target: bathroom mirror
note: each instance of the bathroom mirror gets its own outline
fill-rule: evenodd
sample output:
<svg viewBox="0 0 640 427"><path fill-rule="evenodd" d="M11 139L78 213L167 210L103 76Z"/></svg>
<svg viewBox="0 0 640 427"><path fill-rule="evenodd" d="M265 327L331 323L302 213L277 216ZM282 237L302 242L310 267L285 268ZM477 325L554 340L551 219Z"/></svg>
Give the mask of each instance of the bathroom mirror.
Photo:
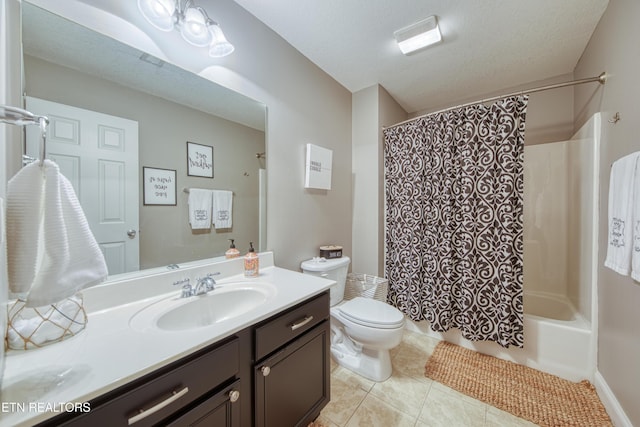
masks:
<svg viewBox="0 0 640 427"><path fill-rule="evenodd" d="M138 239L139 270L221 256L229 246L229 239L235 239L238 248L243 254L251 242L260 249L265 249L266 218L264 209L266 193L265 168L265 134L266 106L205 79L28 3L22 1L25 91L28 98L44 99L62 105L134 121L138 127L137 182L133 185L137 191L138 225L125 225L132 237L114 237L113 242ZM233 191L232 227L223 229L216 228L191 230L188 213L188 191L193 188ZM156 172L168 169L174 177L175 204L144 203L143 169ZM209 174L188 174L188 143L203 145L214 171ZM126 266L117 244L101 244L107 257L110 274L137 270ZM71 180L77 192L85 184L81 170ZM50 126L48 148L61 128L63 134L65 126ZM68 133L73 134L73 126L69 125ZM75 157L72 147L70 156Z"/></svg>

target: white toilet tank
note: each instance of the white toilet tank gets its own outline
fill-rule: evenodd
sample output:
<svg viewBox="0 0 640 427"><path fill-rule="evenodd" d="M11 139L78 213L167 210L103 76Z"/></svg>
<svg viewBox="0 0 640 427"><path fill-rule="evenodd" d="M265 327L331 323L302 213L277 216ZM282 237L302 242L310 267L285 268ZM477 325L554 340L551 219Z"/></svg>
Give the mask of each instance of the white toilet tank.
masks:
<svg viewBox="0 0 640 427"><path fill-rule="evenodd" d="M344 296L346 278L350 261L349 257L344 256L336 259L315 258L302 262L301 266L303 273L314 275L336 281L336 284L330 288L330 305L333 306L339 303L343 300Z"/></svg>

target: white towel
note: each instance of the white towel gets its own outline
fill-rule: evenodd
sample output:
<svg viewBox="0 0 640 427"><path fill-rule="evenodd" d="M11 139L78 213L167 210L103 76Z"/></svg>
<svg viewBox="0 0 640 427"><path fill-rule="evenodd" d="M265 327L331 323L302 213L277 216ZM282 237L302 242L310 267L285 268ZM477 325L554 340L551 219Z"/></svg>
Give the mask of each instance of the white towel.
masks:
<svg viewBox="0 0 640 427"><path fill-rule="evenodd" d="M632 186L633 199L632 208L633 212L632 215L633 223L632 248L632 252L631 257L632 261L631 276L635 281L640 281L640 152L637 152L637 159L634 179Z"/></svg>
<svg viewBox="0 0 640 427"><path fill-rule="evenodd" d="M7 259L10 290L26 298L26 305L30 307L44 306L58 302L73 295L80 290L103 282L107 276L107 267L102 253L92 233L70 182L60 173L57 164L45 159L44 165L34 162L24 167L9 181L7 189Z"/></svg>
<svg viewBox="0 0 640 427"><path fill-rule="evenodd" d="M212 220L211 222L212 202L212 190L193 188L189 190L188 204L189 212L189 220L192 229L204 229L211 228Z"/></svg>
<svg viewBox="0 0 640 427"><path fill-rule="evenodd" d="M635 181L638 174L637 167L640 152L636 152L614 162L611 168L608 207L608 225L609 223L607 253L605 261L606 266L623 275L629 275L631 268L633 237L634 230L633 223L634 208L633 210Z"/></svg>
<svg viewBox="0 0 640 427"><path fill-rule="evenodd" d="M5 205L4 200L0 197L0 292L3 292L3 295L7 295L7 284L8 282L6 260L6 236L5 217L6 219L5 210Z"/></svg>
<svg viewBox="0 0 640 427"><path fill-rule="evenodd" d="M213 223L216 229L232 228L232 213L233 191L215 190L213 193Z"/></svg>

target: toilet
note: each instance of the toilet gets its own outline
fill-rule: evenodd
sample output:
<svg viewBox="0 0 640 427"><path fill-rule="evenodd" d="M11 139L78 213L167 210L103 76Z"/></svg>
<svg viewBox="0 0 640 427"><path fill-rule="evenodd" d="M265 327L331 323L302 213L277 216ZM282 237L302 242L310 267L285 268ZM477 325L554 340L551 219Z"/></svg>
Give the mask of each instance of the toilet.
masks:
<svg viewBox="0 0 640 427"><path fill-rule="evenodd" d="M397 309L383 302L371 298L357 297L347 301L344 297L347 272L350 260L347 256L335 259L316 258L303 262L301 266L303 273L319 276L336 281L335 285L330 288L331 346L331 353L338 364L364 377L379 382L391 377L392 369L389 351L400 343L405 323L403 314Z"/></svg>

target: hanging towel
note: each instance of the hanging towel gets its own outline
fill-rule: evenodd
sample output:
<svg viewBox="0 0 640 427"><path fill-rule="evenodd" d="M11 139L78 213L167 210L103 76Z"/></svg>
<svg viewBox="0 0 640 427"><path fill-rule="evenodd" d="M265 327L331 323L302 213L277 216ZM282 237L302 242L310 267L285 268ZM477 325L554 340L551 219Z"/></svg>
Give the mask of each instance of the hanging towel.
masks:
<svg viewBox="0 0 640 427"><path fill-rule="evenodd" d="M212 202L212 190L193 188L189 190L188 204L189 212L189 220L192 229L204 229L211 228L212 220L211 222Z"/></svg>
<svg viewBox="0 0 640 427"><path fill-rule="evenodd" d="M636 181L638 159L640 156L640 152L636 152L614 162L611 168L608 207L608 225L609 223L607 253L604 265L623 275L629 275L631 268L633 237L634 230L633 223L634 208L633 210L635 181Z"/></svg>
<svg viewBox="0 0 640 427"><path fill-rule="evenodd" d="M631 264L631 277L636 281L640 281L640 152L637 152L637 159L635 173L632 186L633 200L632 207L633 215L632 213L633 225Z"/></svg>
<svg viewBox="0 0 640 427"><path fill-rule="evenodd" d="M6 219L5 210L5 205L4 200L0 197L0 283L8 283L7 273L6 252L6 234L5 217Z"/></svg>
<svg viewBox="0 0 640 427"><path fill-rule="evenodd" d="M232 211L233 191L215 190L213 192L213 223L216 229L232 228Z"/></svg>
<svg viewBox="0 0 640 427"><path fill-rule="evenodd" d="M54 162L45 159L43 167L36 161L24 167L9 181L7 189L7 259L10 290L26 300L26 306L35 307L53 304L73 295L80 290L103 282L107 276L107 267L102 253L92 233L70 182L62 175Z"/></svg>

